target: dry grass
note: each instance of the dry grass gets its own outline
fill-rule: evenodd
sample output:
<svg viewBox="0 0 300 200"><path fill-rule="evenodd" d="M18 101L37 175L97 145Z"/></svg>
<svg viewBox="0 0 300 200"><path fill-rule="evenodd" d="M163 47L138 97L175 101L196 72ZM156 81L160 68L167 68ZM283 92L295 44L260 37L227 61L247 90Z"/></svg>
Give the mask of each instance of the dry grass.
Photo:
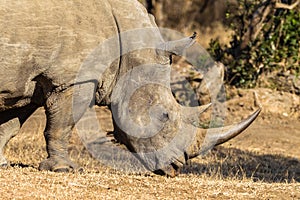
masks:
<svg viewBox="0 0 300 200"><path fill-rule="evenodd" d="M300 156L294 153L290 147L296 148L300 140L299 123L290 122L290 131L285 134L294 136L294 140L288 143L284 143L280 136L284 130L279 128L277 135L271 128L269 133L264 124L266 120L261 119L242 137L236 139L230 143L216 149L203 158L196 159L183 169L177 178L169 178L150 174L131 174L120 172L103 165L98 161L92 158L85 149L75 134L71 140L70 153L73 160L85 168L84 173L64 173L42 172L37 170L38 163L46 157L45 148L45 143L42 136L44 121L44 115L39 111L24 126L22 132L11 141L5 153L13 166L6 169L0 169L0 187L1 199L300 199ZM103 123L108 125L107 129L111 128L106 111L99 110ZM275 142L280 143L283 151L272 151L272 148L267 148ZM263 143L254 142L263 137ZM253 133L257 136L252 138Z"/></svg>
<svg viewBox="0 0 300 200"><path fill-rule="evenodd" d="M97 199L191 199L206 199L208 198L217 199L299 199L299 184L269 183L259 182L255 183L250 180L235 180L231 179L221 180L204 176L192 175L181 175L175 178L169 178L157 176L152 176L130 175L115 173L110 173L103 171L96 173L89 172L81 174L67 174L47 172L40 172L32 168L12 168L0 171L1 189L2 199Z"/></svg>
<svg viewBox="0 0 300 200"><path fill-rule="evenodd" d="M300 198L300 184L295 179L284 174L287 170L276 169L279 165L271 166L262 166L261 169L250 169L260 161L251 166L251 162L247 162L242 165L239 163L234 164L234 161L244 162L238 159L242 157L249 158L247 154L243 155L243 152L235 152L236 150L227 150L223 147L218 153L214 152L203 160L196 160L188 167L176 178L169 178L153 175L147 175L129 174L118 172L102 165L84 153L76 152L82 155L76 160L85 166L85 172L81 174L77 173L64 173L42 172L37 170L33 163L18 165L5 169L0 169L0 190L3 199L105 199L199 199L203 198L230 199L295 199ZM236 153L241 153L242 156L231 158ZM272 159L266 161L262 165L271 164ZM295 161L294 165L299 168L299 164ZM30 154L29 149L23 153ZM77 153L72 149L73 156ZM26 155L22 160L28 160ZM33 151L35 156L38 151ZM226 151L230 154L223 155Z"/></svg>

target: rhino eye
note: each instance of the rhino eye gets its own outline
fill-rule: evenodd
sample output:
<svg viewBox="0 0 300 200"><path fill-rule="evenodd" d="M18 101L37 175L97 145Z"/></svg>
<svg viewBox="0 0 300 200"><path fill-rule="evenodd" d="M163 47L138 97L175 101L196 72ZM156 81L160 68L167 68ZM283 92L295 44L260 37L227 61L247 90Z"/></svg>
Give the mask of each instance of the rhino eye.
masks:
<svg viewBox="0 0 300 200"><path fill-rule="evenodd" d="M169 114L166 112L164 112L161 117L160 121L165 122L167 122L169 119Z"/></svg>
<svg viewBox="0 0 300 200"><path fill-rule="evenodd" d="M172 55L170 55L169 58L170 62L169 60L170 66L172 64L173 60L172 59Z"/></svg>

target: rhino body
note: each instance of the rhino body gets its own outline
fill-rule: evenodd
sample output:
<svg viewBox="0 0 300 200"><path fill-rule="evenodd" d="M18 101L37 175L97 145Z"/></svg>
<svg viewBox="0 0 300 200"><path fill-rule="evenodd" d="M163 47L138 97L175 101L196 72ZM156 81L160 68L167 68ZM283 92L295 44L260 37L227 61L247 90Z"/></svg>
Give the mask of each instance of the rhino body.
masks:
<svg viewBox="0 0 300 200"><path fill-rule="evenodd" d="M181 133L179 141L186 141L182 143L176 143L172 149L163 153L170 154L168 160L180 161L200 154L200 146L204 152L213 146L226 141L241 132L258 116L259 110L238 126L231 127L219 137L216 130L203 142L205 134L200 131L192 138L184 133L195 129L188 121L184 114L191 113L196 116L208 107L188 108L179 105L173 97L169 87L170 65L170 55L176 53L179 47L186 48L194 42L195 35L167 45L162 45L162 50L147 49L118 56L124 49L136 44L148 42L141 36L137 35L131 40L124 40L120 37L101 49L97 47L112 37L133 29L149 28L148 34L152 36L155 44L166 44L160 35L153 18L139 2L134 0L111 0L73 1L69 0L59 1L37 1L23 0L11 2L0 1L0 68L0 165L7 165L7 161L2 153L4 146L19 130L28 117L39 107L44 107L47 121L44 133L46 141L48 158L39 165L40 170L65 171L77 168L69 159L67 148L68 141L72 129L93 100L97 105L108 105L115 108L114 115L115 136L118 140L126 145L131 152L146 152L161 148L172 139L177 131ZM125 101L127 87L131 87L127 80L120 86L116 87L117 82L136 66L152 63L159 65L158 71L165 83L157 85L143 87L132 95L133 102L128 106ZM151 138L140 139L127 133L131 128L126 126L129 114L123 111L124 106L130 107L130 117L137 125L146 126L149 120L149 109L158 108L153 117L157 120L156 126L160 127L160 132ZM105 66L105 70L100 73L94 73L99 63ZM141 156L141 161L146 163L148 158ZM170 175L169 168L167 165L165 172ZM107 57L117 57L113 60L106 60ZM172 156L173 150L181 153ZM155 166L148 169L155 171ZM160 165L159 169L165 170Z"/></svg>

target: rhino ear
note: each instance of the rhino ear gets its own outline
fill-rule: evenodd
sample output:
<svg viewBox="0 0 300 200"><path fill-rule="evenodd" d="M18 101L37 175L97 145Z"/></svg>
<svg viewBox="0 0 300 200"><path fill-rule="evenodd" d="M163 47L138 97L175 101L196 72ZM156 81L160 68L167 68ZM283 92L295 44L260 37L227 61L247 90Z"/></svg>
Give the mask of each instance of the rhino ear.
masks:
<svg viewBox="0 0 300 200"><path fill-rule="evenodd" d="M168 52L172 54L179 55L183 55L184 51L188 48L195 43L195 41L197 34L195 31L194 34L192 36L188 37L178 40L165 42L159 45L158 50L165 51L163 52Z"/></svg>

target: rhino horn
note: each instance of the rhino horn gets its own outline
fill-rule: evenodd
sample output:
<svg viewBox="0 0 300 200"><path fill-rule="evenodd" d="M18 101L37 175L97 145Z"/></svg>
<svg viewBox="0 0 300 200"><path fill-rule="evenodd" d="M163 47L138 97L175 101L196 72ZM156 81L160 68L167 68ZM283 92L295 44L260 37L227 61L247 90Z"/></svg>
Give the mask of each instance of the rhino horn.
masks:
<svg viewBox="0 0 300 200"><path fill-rule="evenodd" d="M195 31L194 34L192 36L177 40L165 42L158 47L158 49L168 52L172 54L179 55L183 55L184 50L188 48L195 43L197 34Z"/></svg>
<svg viewBox="0 0 300 200"><path fill-rule="evenodd" d="M210 103L208 104L196 107L191 107L181 106L181 116L183 120L184 123L195 125L200 124L199 118L200 114L206 111L212 104Z"/></svg>
<svg viewBox="0 0 300 200"><path fill-rule="evenodd" d="M195 140L193 142L189 148L186 153L187 154L189 159L196 157L199 155L203 155L213 148L215 146L222 144L235 137L245 130L257 117L261 111L261 107L259 107L256 111L247 118L239 123L237 124L222 127L216 128L211 128L206 130L204 129L198 128ZM203 141L202 143L201 145L201 141ZM204 142L203 140L204 137Z"/></svg>

